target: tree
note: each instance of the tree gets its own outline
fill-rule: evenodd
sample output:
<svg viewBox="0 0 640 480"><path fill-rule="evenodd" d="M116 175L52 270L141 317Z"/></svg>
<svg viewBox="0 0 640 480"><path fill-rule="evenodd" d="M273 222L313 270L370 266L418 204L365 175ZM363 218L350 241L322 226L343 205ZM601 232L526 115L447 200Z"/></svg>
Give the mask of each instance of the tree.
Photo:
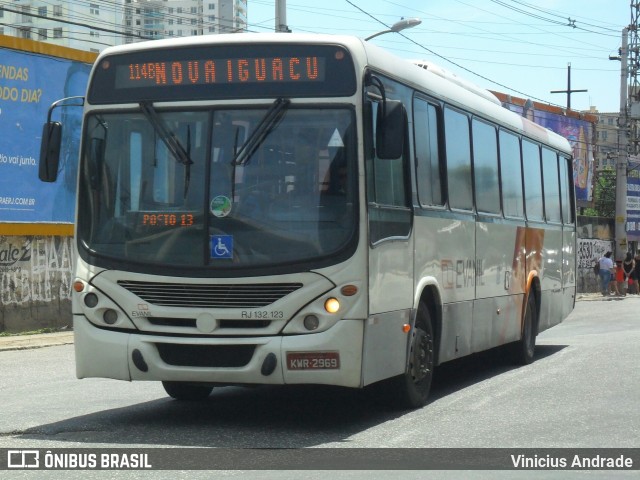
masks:
<svg viewBox="0 0 640 480"><path fill-rule="evenodd" d="M584 209L583 215L610 218L615 218L616 192L616 172L611 168L606 168L596 172L594 182L593 199L594 197L593 207Z"/></svg>

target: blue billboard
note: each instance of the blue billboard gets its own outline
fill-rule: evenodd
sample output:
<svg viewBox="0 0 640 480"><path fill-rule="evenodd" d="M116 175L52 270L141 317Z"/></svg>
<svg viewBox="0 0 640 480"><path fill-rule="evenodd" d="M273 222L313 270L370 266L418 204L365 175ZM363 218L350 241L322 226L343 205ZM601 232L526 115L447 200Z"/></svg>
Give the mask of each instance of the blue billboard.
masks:
<svg viewBox="0 0 640 480"><path fill-rule="evenodd" d="M38 177L38 164L42 131L50 104L63 97L84 96L91 65L83 62L0 47L0 222L23 223L73 223L75 214L76 180L82 111L81 107L55 108L52 119L63 122L62 152L58 178L55 183L42 183Z"/></svg>
<svg viewBox="0 0 640 480"><path fill-rule="evenodd" d="M627 178L626 225L625 230L630 241L640 241L640 176L637 169L640 168L640 164L632 162L628 166L630 171Z"/></svg>

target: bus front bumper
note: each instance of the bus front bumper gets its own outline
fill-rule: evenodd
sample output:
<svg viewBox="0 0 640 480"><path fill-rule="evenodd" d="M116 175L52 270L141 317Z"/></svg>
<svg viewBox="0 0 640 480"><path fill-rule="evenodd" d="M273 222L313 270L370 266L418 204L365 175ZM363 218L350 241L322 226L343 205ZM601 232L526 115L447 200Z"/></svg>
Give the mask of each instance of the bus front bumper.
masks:
<svg viewBox="0 0 640 480"><path fill-rule="evenodd" d="M76 364L76 374L78 378L98 377L125 380L171 381L200 382L218 384L320 384L350 387L360 387L362 383L361 367L363 330L364 322L359 320L342 320L324 332L302 335L239 338L211 337L175 337L105 330L95 327L83 316L75 316L74 328Z"/></svg>

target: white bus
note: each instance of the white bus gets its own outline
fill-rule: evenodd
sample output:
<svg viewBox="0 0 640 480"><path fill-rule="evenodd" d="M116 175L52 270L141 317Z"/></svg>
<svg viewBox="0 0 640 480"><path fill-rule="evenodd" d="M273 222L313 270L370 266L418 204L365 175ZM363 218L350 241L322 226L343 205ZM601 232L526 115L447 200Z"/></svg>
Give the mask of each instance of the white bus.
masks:
<svg viewBox="0 0 640 480"><path fill-rule="evenodd" d="M204 399L217 385L320 384L362 388L380 382L398 405L418 408L426 403L436 365L498 346L524 364L533 360L536 335L566 318L575 304L576 239L571 150L567 140L503 108L494 96L428 64L419 66L355 37L287 34L232 34L155 41L108 48L95 61L84 100L75 238L77 252L72 303L78 378L103 377L124 380L161 381L168 395L181 400ZM44 128L40 178L55 181L62 124L50 119Z"/></svg>

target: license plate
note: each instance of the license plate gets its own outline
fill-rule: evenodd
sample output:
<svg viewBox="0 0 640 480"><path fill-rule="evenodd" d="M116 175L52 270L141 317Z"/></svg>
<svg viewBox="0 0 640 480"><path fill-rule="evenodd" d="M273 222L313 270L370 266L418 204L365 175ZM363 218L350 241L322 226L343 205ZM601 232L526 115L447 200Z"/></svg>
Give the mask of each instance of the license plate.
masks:
<svg viewBox="0 0 640 480"><path fill-rule="evenodd" d="M333 369L339 369L340 365L339 352L289 352L287 355L287 366L288 370L310 370Z"/></svg>

